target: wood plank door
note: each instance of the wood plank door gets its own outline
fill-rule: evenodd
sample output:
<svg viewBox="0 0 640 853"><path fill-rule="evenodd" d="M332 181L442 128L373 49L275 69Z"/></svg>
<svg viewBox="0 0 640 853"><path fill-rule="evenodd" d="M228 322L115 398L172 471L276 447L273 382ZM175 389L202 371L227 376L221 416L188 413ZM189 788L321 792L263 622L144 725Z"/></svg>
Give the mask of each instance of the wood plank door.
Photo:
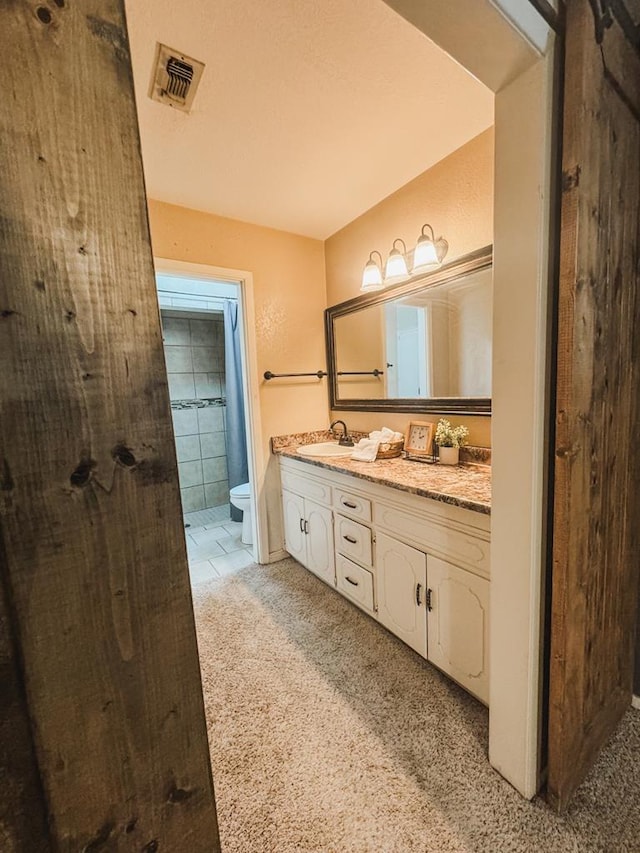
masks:
<svg viewBox="0 0 640 853"><path fill-rule="evenodd" d="M564 809L629 704L631 697L634 624L639 557L640 479L640 333L639 293L640 149L640 56L638 46L640 0L567 0L560 275L558 328L549 729L548 797L559 810Z"/></svg>
<svg viewBox="0 0 640 853"><path fill-rule="evenodd" d="M1 642L0 762L3 766L0 848L20 851L220 851L166 375L152 259L131 66L123 0L70 2L14 0L0 4L0 54L3 58L0 190L0 617Z"/></svg>

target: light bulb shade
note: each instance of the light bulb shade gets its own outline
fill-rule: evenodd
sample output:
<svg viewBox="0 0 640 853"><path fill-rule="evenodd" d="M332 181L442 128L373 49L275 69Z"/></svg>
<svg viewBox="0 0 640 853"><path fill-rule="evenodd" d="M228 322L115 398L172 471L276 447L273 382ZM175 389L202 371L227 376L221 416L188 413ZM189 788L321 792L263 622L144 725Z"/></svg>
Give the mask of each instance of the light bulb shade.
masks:
<svg viewBox="0 0 640 853"><path fill-rule="evenodd" d="M393 241L394 243L387 259L385 270L385 283L388 284L396 282L408 277L408 269L404 255L394 246L398 242L402 243L404 248L404 242L399 238Z"/></svg>
<svg viewBox="0 0 640 853"><path fill-rule="evenodd" d="M382 274L379 264L372 258L373 253L372 252L364 268L360 290L364 292L382 289L383 287Z"/></svg>
<svg viewBox="0 0 640 853"><path fill-rule="evenodd" d="M422 271L439 265L440 261L436 252L436 247L432 239L426 235L422 235L418 240L414 251L413 268L414 273Z"/></svg>
<svg viewBox="0 0 640 853"><path fill-rule="evenodd" d="M448 242L441 237L436 240L432 226L427 223L423 226L414 251L412 274L417 274L438 266L441 264L448 250ZM429 234L424 232L428 230Z"/></svg>

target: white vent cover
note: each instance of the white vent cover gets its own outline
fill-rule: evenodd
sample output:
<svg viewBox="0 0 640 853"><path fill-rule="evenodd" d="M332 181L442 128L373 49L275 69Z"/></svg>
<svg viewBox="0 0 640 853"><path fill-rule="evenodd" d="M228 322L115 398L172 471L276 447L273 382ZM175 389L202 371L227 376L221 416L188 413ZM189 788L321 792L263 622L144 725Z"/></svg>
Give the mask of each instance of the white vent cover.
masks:
<svg viewBox="0 0 640 853"><path fill-rule="evenodd" d="M162 44L157 43L149 95L151 99L189 113L204 68L204 63L187 56L174 49Z"/></svg>

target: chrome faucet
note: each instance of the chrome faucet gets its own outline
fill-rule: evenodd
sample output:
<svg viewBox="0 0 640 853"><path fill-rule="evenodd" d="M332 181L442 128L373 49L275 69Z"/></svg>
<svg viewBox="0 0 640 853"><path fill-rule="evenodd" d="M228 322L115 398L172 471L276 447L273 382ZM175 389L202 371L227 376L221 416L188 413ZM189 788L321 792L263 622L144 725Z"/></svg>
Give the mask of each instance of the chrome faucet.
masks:
<svg viewBox="0 0 640 853"><path fill-rule="evenodd" d="M345 446L350 447L354 446L353 440L349 435L347 431L346 423L341 420L336 420L330 424L329 430L335 435L334 427L337 425L342 425L343 429L343 434L339 438L338 442L340 446Z"/></svg>

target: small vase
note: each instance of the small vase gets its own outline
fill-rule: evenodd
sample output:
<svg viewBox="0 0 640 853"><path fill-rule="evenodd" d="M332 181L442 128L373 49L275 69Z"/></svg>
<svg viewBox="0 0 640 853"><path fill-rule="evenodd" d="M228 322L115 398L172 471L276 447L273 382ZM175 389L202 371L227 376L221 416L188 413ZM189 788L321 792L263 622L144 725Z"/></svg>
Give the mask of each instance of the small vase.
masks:
<svg viewBox="0 0 640 853"><path fill-rule="evenodd" d="M452 465L457 465L459 461L459 447L451 447L439 446L439 461L441 464Z"/></svg>

